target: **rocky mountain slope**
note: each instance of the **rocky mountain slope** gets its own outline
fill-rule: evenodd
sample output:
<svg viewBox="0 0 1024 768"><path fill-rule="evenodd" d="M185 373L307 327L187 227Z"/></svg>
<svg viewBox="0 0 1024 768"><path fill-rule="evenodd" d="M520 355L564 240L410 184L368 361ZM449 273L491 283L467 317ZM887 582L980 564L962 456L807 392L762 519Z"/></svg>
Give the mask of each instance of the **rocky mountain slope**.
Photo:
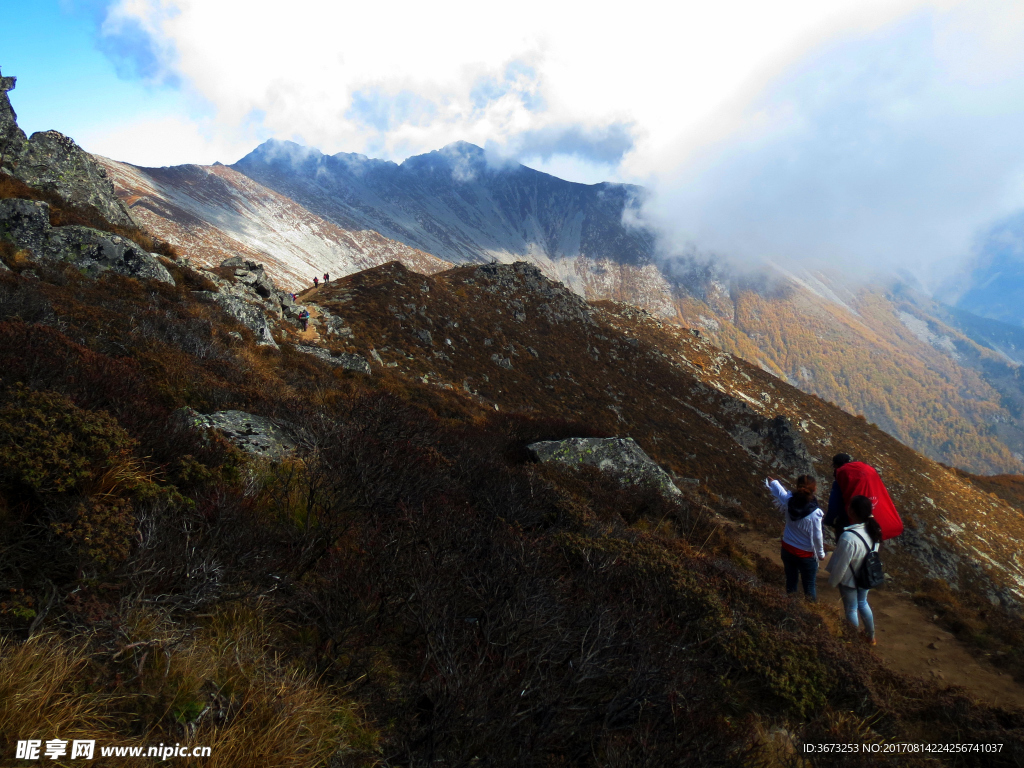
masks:
<svg viewBox="0 0 1024 768"><path fill-rule="evenodd" d="M920 562L907 568L956 585L987 581L984 599L1012 607L1024 604L1024 563L1018 562L1017 542L1024 540L1024 516L1015 506L974 490L968 477L931 462L878 429L713 346L707 340L621 303L589 304L527 263L456 268L430 277L415 275L396 263L350 276L302 296L343 320L354 332L345 349L419 381L468 393L499 408L586 421L602 432L632 436L679 479L728 500L738 509L757 509L763 492L758 479L775 468L830 477L830 456L842 449L867 458L883 472L909 525L903 547Z"/></svg>
<svg viewBox="0 0 1024 768"><path fill-rule="evenodd" d="M677 321L698 329L715 343L802 388L866 418L913 447L938 460L978 472L1019 472L1024 451L1021 399L1024 391L1019 362L1012 358L1013 335L967 313L951 310L898 284L860 286L851 291L822 273L800 275L767 273L754 280L723 280L712 275L693 275L676 299Z"/></svg>
<svg viewBox="0 0 1024 768"><path fill-rule="evenodd" d="M624 225L622 214L638 205L642 188L619 184L587 185L569 182L514 163L493 164L480 147L461 141L427 154L409 158L400 164L345 153L329 156L294 143L269 140L231 167L300 203L324 217L345 227L370 229L455 263L526 259L549 266L581 256L634 265L648 262L653 252L653 236L645 230Z"/></svg>
<svg viewBox="0 0 1024 768"><path fill-rule="evenodd" d="M420 272L431 273L449 266L447 262L364 229L346 229L320 217L294 201L225 166L180 166L172 168L147 169L98 158L131 214L150 231L189 254L199 265L212 267L235 255L258 260L281 286L294 292L307 286L314 276L347 274L397 259Z"/></svg>
<svg viewBox="0 0 1024 768"><path fill-rule="evenodd" d="M969 313L954 311L893 285L847 286L833 276L772 270L760 275L729 274L719 265L656 259L653 233L624 224L624 218L643 191L622 185L577 185L516 165L491 165L481 149L462 143L397 164L344 154L330 156L287 142L270 141L233 166L144 169L103 161L122 198L151 230L212 266L236 251L261 261L282 285L292 288L325 271L338 276L396 257L417 271L435 271L424 251L454 262L525 259L587 299L625 301L684 327L700 329L724 349L870 420L932 458L976 472L1018 472L1024 470L1024 431L1021 426L1023 394L1013 330L991 328Z"/></svg>

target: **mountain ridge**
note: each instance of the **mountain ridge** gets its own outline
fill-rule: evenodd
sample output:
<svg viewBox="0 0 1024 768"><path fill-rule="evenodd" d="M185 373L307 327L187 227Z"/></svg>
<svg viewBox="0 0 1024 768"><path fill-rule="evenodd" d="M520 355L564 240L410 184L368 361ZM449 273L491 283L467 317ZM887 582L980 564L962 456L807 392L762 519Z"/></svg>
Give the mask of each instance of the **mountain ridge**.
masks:
<svg viewBox="0 0 1024 768"><path fill-rule="evenodd" d="M393 238L369 234L381 225L379 204L428 233L431 244L451 244L455 258L478 261L526 259L588 299L626 301L686 327L698 328L727 350L870 419L936 459L977 472L1020 472L1024 467L1021 397L1024 388L1012 358L996 363L972 347L962 353L952 341L937 350L928 339L969 338L983 347L999 348L999 338L984 335L980 325L953 321L941 306L880 285L850 288L823 273L791 273L778 268L760 275L729 272L724 266L683 259L669 262L655 257L653 234L640 243L647 251L622 258L616 232L638 248L637 229L622 227L622 199L587 209L572 195L558 199L543 221L533 215L546 198L528 186L516 187L518 176L503 166L488 166L482 149L458 144L396 164L344 153L332 157L293 143L269 142L261 146L263 155L286 150L285 160L260 160L244 174L246 163L208 168L202 173L233 179L230 204L211 213L203 193L172 169L123 171L107 166L122 195L149 227L198 256L210 245L206 266L214 266L235 248L266 264L274 277L295 291L326 271L337 277L394 257L425 272L401 253L423 253ZM276 234L283 224L263 201L270 197L302 210L293 222L314 221L322 236L297 251L293 267L284 268L283 255L299 246ZM332 257L331 240L368 238L367 249L381 251L377 262ZM596 199L607 191L604 185L578 185L531 171L527 174L552 185L545 194L570 189ZM596 256L586 248L582 222L588 215L606 220L594 230L603 248ZM515 229L514 242L491 254L476 236L488 230L491 244ZM142 202L137 191L150 182L132 181L131 174L163 179L164 186L150 190L151 203ZM468 173L478 180L459 181L452 174L468 151ZM869 377L850 371L845 356L879 372ZM756 314L772 315L787 338L766 329ZM857 314L863 301L876 308L871 323ZM495 198L494 189L517 188L517 193ZM569 244L551 259L551 242ZM401 189L409 173L414 180L411 191ZM920 332L909 332L907 321Z"/></svg>
<svg viewBox="0 0 1024 768"><path fill-rule="evenodd" d="M644 264L654 255L654 242L652 233L622 225L622 212L637 205L642 188L612 184L585 185L567 181L517 164L501 166L500 173L489 165L482 149L463 141L398 163L359 160L357 172L346 155L341 159L292 144L266 143L231 166L272 189L289 196L325 218L347 227L370 229L454 263L514 260L523 257L556 261L586 255L591 258L609 258L619 263Z"/></svg>

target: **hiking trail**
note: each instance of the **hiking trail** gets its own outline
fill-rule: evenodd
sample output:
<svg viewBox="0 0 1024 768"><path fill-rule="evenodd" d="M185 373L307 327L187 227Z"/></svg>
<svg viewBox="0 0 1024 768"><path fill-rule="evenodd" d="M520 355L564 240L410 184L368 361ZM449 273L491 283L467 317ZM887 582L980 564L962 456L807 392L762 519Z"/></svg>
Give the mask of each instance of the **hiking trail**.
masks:
<svg viewBox="0 0 1024 768"><path fill-rule="evenodd" d="M885 587L871 591L869 601L875 620L877 646L871 648L892 670L933 680L943 687L960 686L977 698L1002 707L1024 708L1024 689L1012 676L973 654L967 646L934 622L929 611L914 603L908 594ZM783 523L778 520L771 520L771 534L753 529L747 525L722 518L720 522L734 530L738 542L749 551L765 557L781 565L780 545ZM839 590L828 585L827 558L819 566L817 578L818 603L834 608L841 619L843 615ZM778 589L785 588L780 580Z"/></svg>
<svg viewBox="0 0 1024 768"><path fill-rule="evenodd" d="M320 317L322 313L315 303L311 303L311 297L315 296L323 285L316 288L307 289L296 295L296 298L309 313L309 321L307 326L307 330L297 332L302 343L308 345L316 345L321 341L321 337L314 324L314 319Z"/></svg>

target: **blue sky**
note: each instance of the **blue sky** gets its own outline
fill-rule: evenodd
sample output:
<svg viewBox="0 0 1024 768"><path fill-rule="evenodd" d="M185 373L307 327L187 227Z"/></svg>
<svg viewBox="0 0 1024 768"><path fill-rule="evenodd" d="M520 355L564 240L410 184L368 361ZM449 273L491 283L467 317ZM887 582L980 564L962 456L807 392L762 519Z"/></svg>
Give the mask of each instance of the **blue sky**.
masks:
<svg viewBox="0 0 1024 768"><path fill-rule="evenodd" d="M140 114L162 114L184 110L185 99L177 88L149 86L137 79L118 76L116 63L99 49L97 25L104 6L97 4L59 2L55 0L33 0L29 2L5 2L3 43L0 47L0 67L4 73L18 77L18 87L9 95L22 127L27 133L54 128L72 136L95 132L119 121L135 120Z"/></svg>

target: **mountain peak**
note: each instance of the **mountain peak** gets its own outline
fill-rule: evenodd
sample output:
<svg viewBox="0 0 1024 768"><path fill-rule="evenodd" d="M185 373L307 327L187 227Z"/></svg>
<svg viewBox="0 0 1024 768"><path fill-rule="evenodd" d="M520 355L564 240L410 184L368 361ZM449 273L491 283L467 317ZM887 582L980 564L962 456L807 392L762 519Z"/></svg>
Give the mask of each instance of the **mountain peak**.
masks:
<svg viewBox="0 0 1024 768"><path fill-rule="evenodd" d="M451 173L453 178L458 181L470 181L486 171L488 167L485 149L465 141L457 141L446 145L440 149L407 158L401 165L406 169L436 173L440 172Z"/></svg>
<svg viewBox="0 0 1024 768"><path fill-rule="evenodd" d="M238 161L239 164L249 160L257 160L261 162L271 162L279 160L286 160L292 162L311 160L316 160L325 156L318 149L305 146L289 140L283 140L272 138L262 143Z"/></svg>
<svg viewBox="0 0 1024 768"><path fill-rule="evenodd" d="M463 140L459 140L450 143L442 147L439 152L450 155L454 154L477 157L485 157L485 150L479 146Z"/></svg>

